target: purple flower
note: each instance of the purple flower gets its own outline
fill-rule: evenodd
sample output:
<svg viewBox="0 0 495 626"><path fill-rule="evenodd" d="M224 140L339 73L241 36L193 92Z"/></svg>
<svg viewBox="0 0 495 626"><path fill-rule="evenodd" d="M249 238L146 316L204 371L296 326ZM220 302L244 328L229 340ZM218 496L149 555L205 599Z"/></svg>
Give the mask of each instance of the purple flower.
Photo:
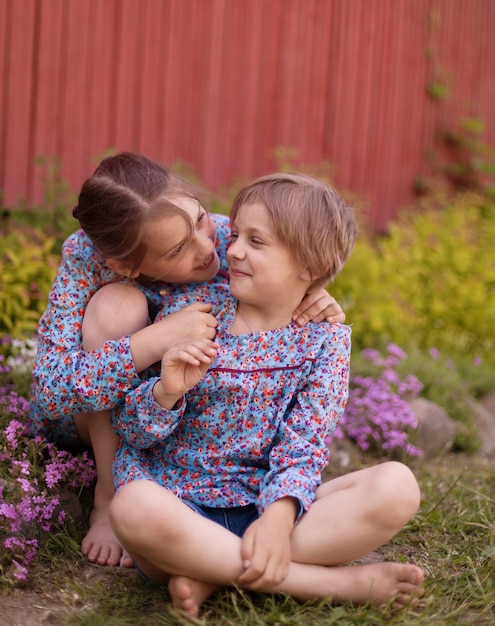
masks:
<svg viewBox="0 0 495 626"><path fill-rule="evenodd" d="M440 353L438 349L436 348L431 348L430 351L430 355L432 358L436 360L440 358Z"/></svg>
<svg viewBox="0 0 495 626"><path fill-rule="evenodd" d="M416 377L409 375L402 380L395 368L406 356L403 350L392 343L387 349L387 357L383 358L376 350L365 349L361 355L379 369L377 376L357 376L351 377L348 402L339 427L329 440L347 435L362 451L373 451L377 453L404 451L412 455L422 455L421 450L408 441L410 431L418 428L417 419L409 407L407 400L418 395L423 386Z"/></svg>
<svg viewBox="0 0 495 626"><path fill-rule="evenodd" d="M0 581L4 580L12 584L16 581L25 581L29 575L29 565L37 553L38 543L48 533L53 532L54 526L63 523L67 516L60 502L59 494L61 489L69 488L77 491L91 484L95 477L94 463L86 453L75 456L66 451L58 450L56 446L43 441L40 437L31 437L27 434L25 423L28 407L27 401L18 395L9 386L0 387L0 417L10 419L5 427L0 430L0 464L4 470L3 475L10 476L0 487L0 551L2 555L2 568L0 572Z"/></svg>
<svg viewBox="0 0 495 626"><path fill-rule="evenodd" d="M27 580L28 576L28 569L24 566L20 564L17 560L13 559L12 560L12 564L14 567L14 574L13 574L16 579L20 581L24 581Z"/></svg>

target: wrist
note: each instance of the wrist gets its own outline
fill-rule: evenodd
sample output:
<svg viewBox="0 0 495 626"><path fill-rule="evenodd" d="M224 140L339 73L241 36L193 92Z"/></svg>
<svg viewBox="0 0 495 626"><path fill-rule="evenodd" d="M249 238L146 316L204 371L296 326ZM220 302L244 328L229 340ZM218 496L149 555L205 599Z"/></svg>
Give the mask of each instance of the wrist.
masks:
<svg viewBox="0 0 495 626"><path fill-rule="evenodd" d="M160 380L158 380L153 387L152 391L155 401L163 408L169 410L178 410L182 406L183 400L183 396L175 394L169 394L165 392L162 385Z"/></svg>
<svg viewBox="0 0 495 626"><path fill-rule="evenodd" d="M299 508L299 501L292 497L284 497L274 502L268 506L265 512L270 518L276 518L278 526L285 526L291 530L296 522Z"/></svg>
<svg viewBox="0 0 495 626"><path fill-rule="evenodd" d="M151 366L154 363L159 362L163 353L160 353L158 348L159 344L157 341L153 341L153 327L151 325L130 335L129 345L131 354L136 371L140 372Z"/></svg>

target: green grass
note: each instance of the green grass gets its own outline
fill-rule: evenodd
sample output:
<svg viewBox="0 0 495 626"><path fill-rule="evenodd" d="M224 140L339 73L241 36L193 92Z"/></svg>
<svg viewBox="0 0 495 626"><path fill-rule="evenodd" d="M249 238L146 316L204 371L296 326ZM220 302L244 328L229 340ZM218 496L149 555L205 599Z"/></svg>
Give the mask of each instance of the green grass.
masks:
<svg viewBox="0 0 495 626"><path fill-rule="evenodd" d="M420 483L423 497L420 512L403 531L380 551L385 559L417 563L426 571L425 594L418 607L402 612L367 606L355 607L348 605L332 606L326 601L302 605L289 598L257 594L228 589L215 594L205 605L200 619L191 622L197 624L227 626L270 626L391 625L492 625L495 621L495 459L486 460L451 454L437 460L416 460L410 464ZM173 610L167 593L144 583L135 571L91 566L78 552L83 529L70 524L53 534L40 552L29 583L22 589L16 589L0 598L0 624L38 624L88 626L141 626L178 625L192 623ZM370 458L352 468L375 462Z"/></svg>

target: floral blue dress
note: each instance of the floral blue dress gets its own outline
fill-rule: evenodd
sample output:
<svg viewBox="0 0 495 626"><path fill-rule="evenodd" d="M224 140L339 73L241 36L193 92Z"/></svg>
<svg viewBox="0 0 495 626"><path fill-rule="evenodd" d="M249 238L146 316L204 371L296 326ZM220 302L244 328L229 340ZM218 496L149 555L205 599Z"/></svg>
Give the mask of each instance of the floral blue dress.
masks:
<svg viewBox="0 0 495 626"><path fill-rule="evenodd" d="M165 314L199 300L212 302L218 323L216 340L221 346L216 359L201 382L187 393L179 410L165 410L154 399L152 390L157 378L150 379L128 393L124 403L113 411L113 424L121 439L114 463L114 480L117 490L130 481L142 479L155 481L179 497L203 506L236 507L254 503L261 514L269 504L285 496L298 498L301 513L309 508L321 479L321 473L328 461L328 449L324 439L334 430L344 410L348 392L350 349L350 327L341 324L309 323L301 328L293 323L280 329L237 336L229 334L237 306L226 285L205 285L176 299Z"/></svg>
<svg viewBox="0 0 495 626"><path fill-rule="evenodd" d="M123 401L127 392L141 384L142 380L135 370L130 351L129 336L113 341L106 342L101 349L83 352L81 329L86 306L96 291L106 284L128 281L110 270L85 233L80 230L71 235L63 244L62 260L49 295L48 305L39 323L38 332L39 345L33 371L33 381L29 423L31 431L59 445L75 445L78 441L73 416L88 411L93 412L111 408ZM148 284L134 283L148 298L151 320L165 303L196 285L174 285L159 281ZM211 215L216 227L216 247L220 260L220 271L211 283L228 283L226 252L230 230L228 217L220 215Z"/></svg>

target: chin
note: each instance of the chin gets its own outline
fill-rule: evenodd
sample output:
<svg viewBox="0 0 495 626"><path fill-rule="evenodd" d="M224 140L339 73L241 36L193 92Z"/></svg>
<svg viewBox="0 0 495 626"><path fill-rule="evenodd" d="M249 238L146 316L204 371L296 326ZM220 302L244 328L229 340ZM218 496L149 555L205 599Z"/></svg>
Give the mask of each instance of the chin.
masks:
<svg viewBox="0 0 495 626"><path fill-rule="evenodd" d="M232 296L237 299L242 298L242 292L239 292L235 285L231 284L233 283L231 281L229 284L229 289Z"/></svg>
<svg viewBox="0 0 495 626"><path fill-rule="evenodd" d="M201 281L206 281L211 279L215 277L218 272L220 268L220 263L218 259L219 258L217 258L208 269L203 272L202 271L202 276Z"/></svg>

